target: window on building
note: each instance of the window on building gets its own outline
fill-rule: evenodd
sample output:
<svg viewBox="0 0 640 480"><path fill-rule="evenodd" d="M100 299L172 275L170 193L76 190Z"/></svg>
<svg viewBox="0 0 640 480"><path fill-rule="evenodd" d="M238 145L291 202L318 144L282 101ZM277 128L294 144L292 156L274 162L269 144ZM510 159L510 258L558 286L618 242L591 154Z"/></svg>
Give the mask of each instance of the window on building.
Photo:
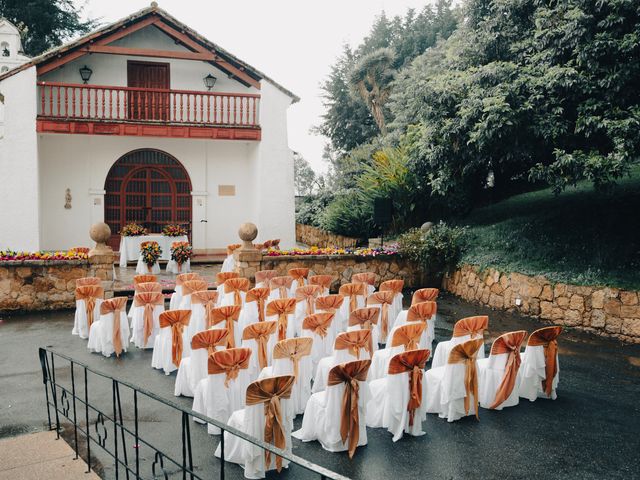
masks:
<svg viewBox="0 0 640 480"><path fill-rule="evenodd" d="M10 52L9 45L7 42L2 42L0 45L0 51L2 52L2 56L4 57L8 57L10 56Z"/></svg>

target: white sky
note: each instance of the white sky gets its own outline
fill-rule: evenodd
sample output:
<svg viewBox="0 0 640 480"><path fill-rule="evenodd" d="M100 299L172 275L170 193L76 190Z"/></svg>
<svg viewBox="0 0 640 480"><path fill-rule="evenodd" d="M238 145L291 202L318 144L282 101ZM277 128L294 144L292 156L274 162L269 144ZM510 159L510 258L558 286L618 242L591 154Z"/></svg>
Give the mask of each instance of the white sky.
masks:
<svg viewBox="0 0 640 480"><path fill-rule="evenodd" d="M299 96L301 101L289 108L289 146L305 157L316 171L323 171L327 169L321 157L326 138L310 133L310 128L318 124L324 109L321 102L319 84L328 75L330 66L341 52L343 44L357 45L368 32L376 16L383 10L389 17L405 13L410 6L418 10L431 1L427 0L247 0L240 1L198 0L158 0L159 6L181 21L251 65L257 68ZM86 4L85 15L110 23L149 5L151 0L75 0L78 5Z"/></svg>

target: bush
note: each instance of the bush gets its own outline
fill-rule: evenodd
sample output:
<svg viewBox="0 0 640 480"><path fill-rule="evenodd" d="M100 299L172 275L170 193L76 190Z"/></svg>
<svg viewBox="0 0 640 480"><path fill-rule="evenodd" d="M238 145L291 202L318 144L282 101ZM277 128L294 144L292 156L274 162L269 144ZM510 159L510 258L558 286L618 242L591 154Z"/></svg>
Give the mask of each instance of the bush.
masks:
<svg viewBox="0 0 640 480"><path fill-rule="evenodd" d="M464 248L463 238L464 232L463 228L447 226L444 222L440 222L426 232L416 228L410 230L400 236L398 240L400 254L421 266L425 272L435 277L439 277L457 265L461 258Z"/></svg>
<svg viewBox="0 0 640 480"><path fill-rule="evenodd" d="M317 194L311 195L298 199L296 203L296 222L300 224L313 226L317 227L321 227L321 218L325 210L335 197L327 189Z"/></svg>
<svg viewBox="0 0 640 480"><path fill-rule="evenodd" d="M352 191L338 196L329 204L321 218L320 224L320 228L341 235L358 238L368 238L375 228L372 223L373 213L372 205L362 199L358 192Z"/></svg>

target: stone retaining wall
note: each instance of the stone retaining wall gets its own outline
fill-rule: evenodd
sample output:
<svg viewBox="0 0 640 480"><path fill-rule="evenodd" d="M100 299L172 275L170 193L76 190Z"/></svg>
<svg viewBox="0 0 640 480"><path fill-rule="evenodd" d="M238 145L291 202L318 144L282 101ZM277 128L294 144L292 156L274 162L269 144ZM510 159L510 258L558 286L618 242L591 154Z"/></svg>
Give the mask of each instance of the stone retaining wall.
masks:
<svg viewBox="0 0 640 480"><path fill-rule="evenodd" d="M75 280L82 277L95 276L103 280L102 284L105 289L105 297L113 297L113 256L110 264L108 258L101 256L89 260L17 261L10 261L0 262L0 312L15 311L30 311L51 310L75 307Z"/></svg>
<svg viewBox="0 0 640 480"><path fill-rule="evenodd" d="M310 225L296 224L296 242L311 246L315 246L323 248L329 247L346 248L354 247L358 245L359 240L354 238L334 234Z"/></svg>
<svg viewBox="0 0 640 480"><path fill-rule="evenodd" d="M443 280L443 288L467 300L474 301L495 308L513 310L557 324L592 332L605 336L615 337L627 342L640 343L640 309L639 292L606 287L580 286L552 282L542 276L529 276L518 273L503 273L493 269L481 270L477 267L466 265Z"/></svg>

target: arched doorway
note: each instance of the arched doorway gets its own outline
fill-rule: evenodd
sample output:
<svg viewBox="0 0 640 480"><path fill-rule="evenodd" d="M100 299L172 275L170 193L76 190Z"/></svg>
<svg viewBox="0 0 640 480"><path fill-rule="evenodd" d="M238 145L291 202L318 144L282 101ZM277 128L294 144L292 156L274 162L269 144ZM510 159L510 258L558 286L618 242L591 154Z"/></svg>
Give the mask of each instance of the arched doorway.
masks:
<svg viewBox="0 0 640 480"><path fill-rule="evenodd" d="M180 224L191 234L192 211L191 184L189 176L183 165L172 156L159 150L142 149L130 152L119 158L110 169L105 182L105 207L104 217L112 232L110 244L114 249L118 249L120 238L118 232L125 224L133 222L142 224L152 233L160 233L166 224Z"/></svg>

